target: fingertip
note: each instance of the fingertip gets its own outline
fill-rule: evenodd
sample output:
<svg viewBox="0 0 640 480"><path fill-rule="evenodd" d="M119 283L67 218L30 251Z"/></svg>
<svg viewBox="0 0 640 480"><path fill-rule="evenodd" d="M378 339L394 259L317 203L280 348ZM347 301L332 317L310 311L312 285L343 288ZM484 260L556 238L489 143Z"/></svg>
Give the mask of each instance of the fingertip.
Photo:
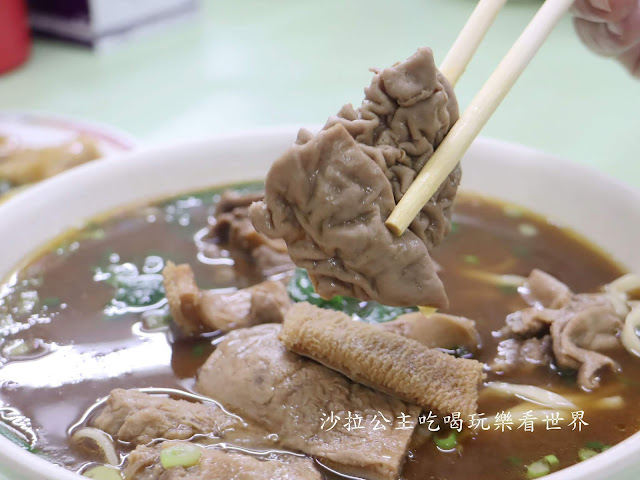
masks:
<svg viewBox="0 0 640 480"><path fill-rule="evenodd" d="M597 44L594 34L594 26L596 26L593 22L580 18L574 18L573 20L574 28L580 40L590 49L596 52L598 51Z"/></svg>
<svg viewBox="0 0 640 480"><path fill-rule="evenodd" d="M577 35L588 48L599 55L608 56L616 56L626 49L620 42L620 38L609 30L608 24L602 23L596 23L579 18L574 18L574 25Z"/></svg>
<svg viewBox="0 0 640 480"><path fill-rule="evenodd" d="M595 9L599 11L601 11L605 13L610 13L613 11L611 3L611 0L589 0L590 5Z"/></svg>
<svg viewBox="0 0 640 480"><path fill-rule="evenodd" d="M637 0L609 0L611 3L611 10L610 15L607 19L608 22L619 22L625 19L640 8L640 2Z"/></svg>
<svg viewBox="0 0 640 480"><path fill-rule="evenodd" d="M576 0L573 5L571 10L574 16L594 22L619 22L626 18L635 10L640 8L638 0Z"/></svg>
<svg viewBox="0 0 640 480"><path fill-rule="evenodd" d="M618 57L621 62L626 68L633 77L640 79L640 45L636 45L635 47L627 51Z"/></svg>

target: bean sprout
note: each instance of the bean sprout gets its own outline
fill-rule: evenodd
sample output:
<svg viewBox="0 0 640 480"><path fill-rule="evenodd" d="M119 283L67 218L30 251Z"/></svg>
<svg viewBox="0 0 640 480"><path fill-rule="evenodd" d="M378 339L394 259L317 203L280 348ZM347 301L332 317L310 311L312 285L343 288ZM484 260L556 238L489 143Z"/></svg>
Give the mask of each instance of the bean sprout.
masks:
<svg viewBox="0 0 640 480"><path fill-rule="evenodd" d="M640 289L640 275L634 274L626 274L607 285L604 288L614 306L617 314L624 316L628 314L630 309L628 302L629 301L628 294L635 290Z"/></svg>
<svg viewBox="0 0 640 480"><path fill-rule="evenodd" d="M616 291L627 294L632 291L640 289L640 275L631 273L623 276L619 278L608 284L606 288L611 290Z"/></svg>
<svg viewBox="0 0 640 480"><path fill-rule="evenodd" d="M640 328L640 307L636 301L630 301L629 297L629 293L640 289L640 275L631 273L622 276L604 287L604 289L615 308L617 315L626 316L620 338L623 345L631 354L640 357L640 339L637 332Z"/></svg>
<svg viewBox="0 0 640 480"><path fill-rule="evenodd" d="M84 439L92 440L101 450L108 464L116 466L119 465L120 461L115 449L113 442L109 435L99 429L92 427L85 427L76 431L71 437L74 442L79 442Z"/></svg>
<svg viewBox="0 0 640 480"><path fill-rule="evenodd" d="M622 396L616 395L618 396L611 396L600 399L594 403L594 407L604 409L618 409L623 407L625 402Z"/></svg>
<svg viewBox="0 0 640 480"><path fill-rule="evenodd" d="M528 278L519 275L507 274L500 274L478 270L470 269L464 272L465 276L490 284L498 286L520 287L524 285Z"/></svg>
<svg viewBox="0 0 640 480"><path fill-rule="evenodd" d="M625 320L621 336L621 340L624 347L633 355L640 357L640 338L638 335L638 331L640 328L640 306L635 306L627 316Z"/></svg>
<svg viewBox="0 0 640 480"><path fill-rule="evenodd" d="M486 388L492 391L503 394L515 396L523 400L540 405L544 407L563 409L577 409L576 405L568 399L558 394L542 388L530 385L521 385L502 382L491 382L486 384Z"/></svg>

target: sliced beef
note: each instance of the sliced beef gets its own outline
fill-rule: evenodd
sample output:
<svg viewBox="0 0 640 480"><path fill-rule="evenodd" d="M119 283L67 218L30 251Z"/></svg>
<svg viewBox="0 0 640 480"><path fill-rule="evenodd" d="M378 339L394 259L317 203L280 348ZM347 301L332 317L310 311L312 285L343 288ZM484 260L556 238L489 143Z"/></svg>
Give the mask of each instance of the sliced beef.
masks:
<svg viewBox="0 0 640 480"><path fill-rule="evenodd" d="M539 307L532 307L514 312L508 315L506 319L506 325L501 331L503 336L527 338L534 336L541 336L547 333L553 318L543 313L544 309Z"/></svg>
<svg viewBox="0 0 640 480"><path fill-rule="evenodd" d="M465 417L476 412L479 386L483 378L483 364L474 360L457 358L437 350L428 348L416 341L363 322L354 321L342 312L318 308L305 302L294 305L287 313L280 336L286 347L292 351L308 357L342 373L353 380L420 406L424 409L436 411L443 415L459 412Z"/></svg>
<svg viewBox="0 0 640 480"><path fill-rule="evenodd" d="M105 407L97 417L92 421L92 425L108 433L116 439L136 445L148 443L155 439L186 440L198 434L209 434L226 440L231 439L244 443L268 445L268 433L259 428L248 425L238 416L228 413L217 405L212 403L205 404L173 399L168 397L152 395L133 390L114 389L109 396Z"/></svg>
<svg viewBox="0 0 640 480"><path fill-rule="evenodd" d="M540 306L544 308L557 309L562 307L571 301L572 293L568 286L549 274L535 268L530 274L525 285L523 292L523 297L533 306Z"/></svg>
<svg viewBox="0 0 640 480"><path fill-rule="evenodd" d="M541 338L535 337L524 339L509 338L500 342L497 351L497 355L490 366L493 371L502 373L523 372L529 372L540 366L548 366L553 362L553 357L551 336L547 334Z"/></svg>
<svg viewBox="0 0 640 480"><path fill-rule="evenodd" d="M315 362L288 351L279 339L280 325L261 325L248 329L237 330L227 335L201 369L198 376L197 389L203 394L213 396L231 410L269 431L276 433L283 447L314 456L324 464L346 474L361 476L371 480L395 480L399 476L420 408L350 381L342 375Z"/></svg>
<svg viewBox="0 0 640 480"><path fill-rule="evenodd" d="M163 272L165 289L171 312L175 322L185 334L192 335L207 331L221 331L226 332L239 328L244 328L263 323L281 323L285 312L292 303L283 283L276 281L266 281L232 293L220 293L198 289L191 266L186 264L178 265L168 262Z"/></svg>
<svg viewBox="0 0 640 480"><path fill-rule="evenodd" d="M512 351L509 355L500 354L493 363L506 371L510 369L509 363L521 363L530 362L521 347L526 345L525 341L550 335L554 361L562 368L578 369L578 383L584 389L591 390L599 386L599 374L605 370L614 370L618 367L611 358L601 352L621 347L618 335L623 325L624 319L606 294L575 294L562 282L543 272L534 269L525 285L523 297L534 306L508 315L505 326L500 333L504 339L517 339L517 343L504 344ZM543 354L539 359L549 363L549 357ZM517 345L517 352L513 347Z"/></svg>
<svg viewBox="0 0 640 480"><path fill-rule="evenodd" d="M251 206L249 212L256 229L271 238L283 238L296 265L307 269L317 292L326 299L340 294L389 305L427 305L446 307L448 300L429 253L449 231L452 206L461 175L459 166L454 170L400 238L390 233L384 222L458 117L458 107L451 88L435 66L431 50L423 47L409 59L385 70L377 70L360 108L345 106L316 136L302 129L296 142L272 167L267 177L265 200Z"/></svg>
<svg viewBox="0 0 640 480"><path fill-rule="evenodd" d="M261 275L265 279L273 275L291 270L295 267L288 255L286 243L281 239L272 239L256 231L249 217L248 208L253 202L260 201L265 197L262 192L256 193L242 194L229 189L222 194L216 206L214 217L214 223L204 240L210 243L207 253L211 256L222 256L222 250L228 250L235 261L251 264Z"/></svg>
<svg viewBox="0 0 640 480"><path fill-rule="evenodd" d="M253 202L260 201L265 197L263 193L243 195L231 190L223 192L216 207L214 224L211 228L207 238L213 240L217 245L230 246L249 252L260 246L265 245L281 253L286 253L286 244L280 239L271 239L257 232L250 221L248 214L248 208Z"/></svg>
<svg viewBox="0 0 640 480"><path fill-rule="evenodd" d="M283 454L272 457L260 457L234 450L229 450L216 447L202 448L202 455L198 464L187 468L179 466L165 469L160 461L160 454L163 449L178 445L183 442L163 442L162 444L149 447L145 446L140 446L130 453L124 471L125 480L322 480L322 476L316 468L314 462L309 458Z"/></svg>
<svg viewBox="0 0 640 480"><path fill-rule="evenodd" d="M183 442L165 442L151 447L140 446L130 453L124 471L125 480L307 480L322 480L322 476L311 459L304 457L283 454L275 456L267 456L261 457L235 450L229 450L218 447L211 447L203 448L199 463L189 468L181 467L164 468L160 462L160 454L163 449L179 445Z"/></svg>
<svg viewBox="0 0 640 480"><path fill-rule="evenodd" d="M230 213L239 208L247 208L254 202L262 200L264 197L264 192L241 193L234 190L226 190L221 195L216 205L215 213L216 217L225 213Z"/></svg>
<svg viewBox="0 0 640 480"><path fill-rule="evenodd" d="M462 317L439 313L425 315L420 312L412 312L400 316L395 320L379 324L382 329L392 332L417 341L426 347L433 348L453 349L461 347L470 352L475 352L479 349L480 338L473 320Z"/></svg>

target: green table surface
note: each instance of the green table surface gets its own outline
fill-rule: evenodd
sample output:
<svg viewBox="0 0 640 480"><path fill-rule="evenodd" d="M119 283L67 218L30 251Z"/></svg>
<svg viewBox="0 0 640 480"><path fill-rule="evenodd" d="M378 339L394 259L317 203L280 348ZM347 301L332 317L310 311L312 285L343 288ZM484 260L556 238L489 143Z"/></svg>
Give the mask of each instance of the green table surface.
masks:
<svg viewBox="0 0 640 480"><path fill-rule="evenodd" d="M196 19L126 43L106 52L97 53L52 41L36 40L31 60L19 70L0 77L0 108L35 109L73 115L109 123L128 131L144 142L162 142L266 125L321 123L344 103L359 103L370 78L369 66L385 67L412 54L419 45L431 46L440 61L475 5L473 0L345 0L301 1L261 0L222 1L204 0L201 14ZM579 43L569 18L561 23L483 131L484 135L525 144L595 167L640 187L640 162L636 161L640 144L640 82L634 80L615 62L591 54ZM456 88L461 108L465 107L533 15L541 1L510 0Z"/></svg>
<svg viewBox="0 0 640 480"><path fill-rule="evenodd" d="M204 0L200 14L194 19L127 42L108 51L98 53L54 41L36 40L30 61L20 69L0 77L0 108L43 110L105 122L130 132L144 143L164 142L277 124L320 124L346 102L359 103L370 79L369 66L385 67L412 54L419 45L431 46L440 61L476 3L470 0L334 0L310 1L256 0L222 1ZM640 85L615 62L590 54L579 42L567 17L553 34L483 131L484 135L524 144L592 166L640 188ZM456 88L461 108L465 107L539 7L540 1L510 0Z"/></svg>

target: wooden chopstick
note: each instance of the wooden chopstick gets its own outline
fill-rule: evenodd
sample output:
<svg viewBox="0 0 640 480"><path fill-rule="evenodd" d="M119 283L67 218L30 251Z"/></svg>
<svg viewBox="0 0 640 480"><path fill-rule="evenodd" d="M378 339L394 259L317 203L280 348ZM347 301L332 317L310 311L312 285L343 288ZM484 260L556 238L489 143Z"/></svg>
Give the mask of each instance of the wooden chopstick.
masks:
<svg viewBox="0 0 640 480"><path fill-rule="evenodd" d="M453 45L447 54L439 69L453 87L462 75L481 42L507 0L480 0L476 7L456 39Z"/></svg>
<svg viewBox="0 0 640 480"><path fill-rule="evenodd" d="M397 235L401 235L459 162L463 155L538 51L555 26L572 5L574 0L546 0L535 16L490 77L474 98L466 110L447 135L418 175L386 221L387 227Z"/></svg>

